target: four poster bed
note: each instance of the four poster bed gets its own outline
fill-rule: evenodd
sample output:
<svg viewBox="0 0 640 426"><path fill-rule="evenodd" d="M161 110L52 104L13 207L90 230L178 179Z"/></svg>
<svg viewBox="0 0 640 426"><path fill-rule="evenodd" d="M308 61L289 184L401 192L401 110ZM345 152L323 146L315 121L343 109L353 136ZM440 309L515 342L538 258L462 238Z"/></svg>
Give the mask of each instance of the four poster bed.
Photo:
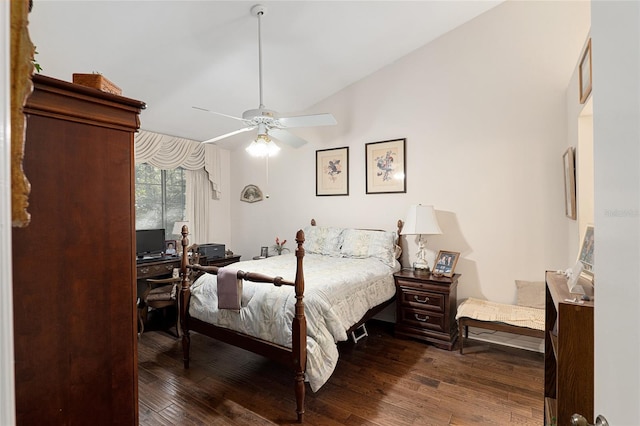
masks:
<svg viewBox="0 0 640 426"><path fill-rule="evenodd" d="M179 300L184 366L189 369L190 331L196 332L265 356L293 369L298 422L303 422L305 389L305 380L315 392L327 381L336 366L338 357L337 342L347 340L349 334L396 299L393 273L400 269L398 259L401 251L397 243L403 222L399 220L397 232L343 228L317 227L312 219L311 226L297 232L295 252L258 260L244 261L221 268L213 266L190 265L188 254L188 228L184 225L182 232L181 290ZM232 274L236 286L233 290L236 306L228 307L228 274Z"/></svg>

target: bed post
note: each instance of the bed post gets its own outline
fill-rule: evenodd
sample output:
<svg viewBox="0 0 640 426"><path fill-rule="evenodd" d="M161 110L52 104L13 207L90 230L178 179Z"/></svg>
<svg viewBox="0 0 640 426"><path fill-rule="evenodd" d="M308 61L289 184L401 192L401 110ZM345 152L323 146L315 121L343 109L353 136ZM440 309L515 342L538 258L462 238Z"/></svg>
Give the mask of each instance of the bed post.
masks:
<svg viewBox="0 0 640 426"><path fill-rule="evenodd" d="M295 310L295 315L292 324L292 358L295 374L294 384L297 408L297 422L302 423L304 414L305 384L304 379L306 367L307 333L307 326L304 311L304 288L303 259L305 252L303 247L304 239L304 231L298 230L296 237L297 247L295 251L297 259L297 264L295 280L295 293L296 297Z"/></svg>
<svg viewBox="0 0 640 426"><path fill-rule="evenodd" d="M400 218L397 223L397 244L400 249L401 253L401 255L398 259L398 261L400 261L402 267L401 257L402 259L402 253L407 253L409 252L404 252L402 241L402 237L401 232L403 228L404 224L404 223Z"/></svg>
<svg viewBox="0 0 640 426"><path fill-rule="evenodd" d="M179 294L178 306L181 326L182 330L182 336L183 358L184 368L189 369L190 338L187 315L190 297L190 286L188 264L189 266L188 249L189 244L188 235L188 225L183 225L181 232L182 236L182 254L180 272L182 278L181 287Z"/></svg>

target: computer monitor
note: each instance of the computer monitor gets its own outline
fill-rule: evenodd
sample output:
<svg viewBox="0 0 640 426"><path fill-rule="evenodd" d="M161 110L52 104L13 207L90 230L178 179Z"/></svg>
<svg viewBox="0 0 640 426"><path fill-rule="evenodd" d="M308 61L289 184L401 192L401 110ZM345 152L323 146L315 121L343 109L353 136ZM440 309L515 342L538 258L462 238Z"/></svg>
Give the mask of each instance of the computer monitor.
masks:
<svg viewBox="0 0 640 426"><path fill-rule="evenodd" d="M165 229L151 229L147 230L136 230L136 254L138 258L142 258L146 256L160 255L164 250L165 238Z"/></svg>

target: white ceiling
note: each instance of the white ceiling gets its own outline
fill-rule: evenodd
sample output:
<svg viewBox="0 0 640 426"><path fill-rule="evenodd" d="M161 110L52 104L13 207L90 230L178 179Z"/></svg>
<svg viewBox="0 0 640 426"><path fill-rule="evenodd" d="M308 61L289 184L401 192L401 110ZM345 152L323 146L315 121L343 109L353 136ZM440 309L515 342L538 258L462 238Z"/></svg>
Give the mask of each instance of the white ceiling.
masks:
<svg viewBox="0 0 640 426"><path fill-rule="evenodd" d="M80 1L34 0L29 27L30 36L38 51L36 58L43 68L44 75L70 81L73 73L99 72L121 88L124 96L144 101L148 105L141 117L142 129L198 140L203 140L244 127L238 121L196 110L192 105L239 117L245 111L259 106L258 69L258 21L249 11L257 3L267 6L267 14L262 18L263 96L265 107L287 115L328 112L312 110L313 105L353 83L365 77L495 6L501 1L203 1Z"/></svg>

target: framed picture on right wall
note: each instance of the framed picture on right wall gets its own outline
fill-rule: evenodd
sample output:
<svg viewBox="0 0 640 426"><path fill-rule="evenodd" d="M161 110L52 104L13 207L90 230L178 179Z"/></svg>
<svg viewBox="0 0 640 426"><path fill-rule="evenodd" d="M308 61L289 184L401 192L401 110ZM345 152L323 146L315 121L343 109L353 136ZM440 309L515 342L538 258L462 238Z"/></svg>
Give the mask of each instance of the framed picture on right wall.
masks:
<svg viewBox="0 0 640 426"><path fill-rule="evenodd" d="M579 74L580 96L580 103L583 104L585 103L592 89L592 60L591 43L591 39L589 39L586 45L581 58L579 65Z"/></svg>
<svg viewBox="0 0 640 426"><path fill-rule="evenodd" d="M579 254L578 261L582 263L583 268L582 272L582 276L592 281L593 281L594 277L593 269L594 261L594 228L591 224L586 226L586 228L583 237Z"/></svg>
<svg viewBox="0 0 640 426"><path fill-rule="evenodd" d="M563 155L564 176L565 208L565 215L569 218L574 220L577 218L576 211L576 184L575 177L576 179L575 164L575 151L573 147L569 147Z"/></svg>

